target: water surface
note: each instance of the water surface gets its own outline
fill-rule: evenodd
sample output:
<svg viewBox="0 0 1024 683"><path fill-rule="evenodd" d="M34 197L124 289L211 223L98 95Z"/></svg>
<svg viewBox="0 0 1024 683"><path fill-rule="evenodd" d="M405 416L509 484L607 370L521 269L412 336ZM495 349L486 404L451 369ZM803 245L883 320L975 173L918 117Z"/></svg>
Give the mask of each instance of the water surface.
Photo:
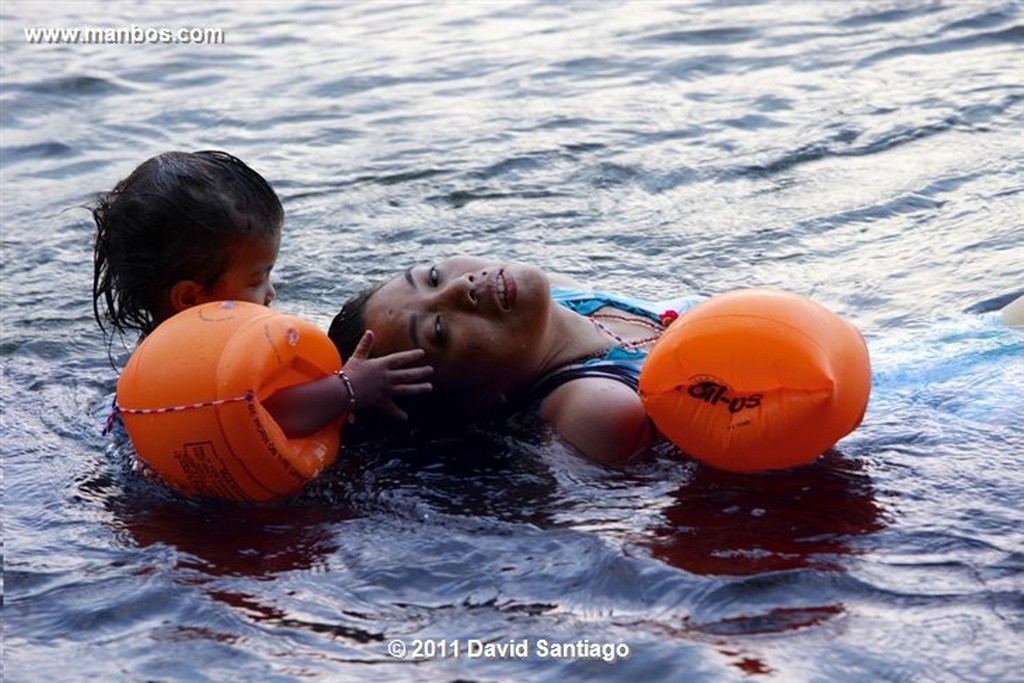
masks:
<svg viewBox="0 0 1024 683"><path fill-rule="evenodd" d="M245 4L6 2L2 10L2 264L5 672L8 681L603 680L1011 681L1019 677L1024 533L1023 342L996 329L980 312L1021 289L1024 223L1024 88L1021 77L1024 12L1019 2L523 3L255 3ZM91 198L161 150L226 148L270 179L288 212L275 306L326 325L343 298L401 268L459 251L527 261L633 296L708 295L748 285L778 287L813 297L860 325L871 343L877 383L864 426L809 468L754 478L717 473L661 448L621 470L587 464L530 420L433 440L350 444L340 465L293 502L256 511L184 501L136 474L98 429L116 374L91 314ZM543 657L393 659L387 644L418 639L622 643L631 655L614 662ZM25 41L24 27L133 25L222 27L222 45L36 45ZM128 346L113 344L115 363L124 363Z"/></svg>

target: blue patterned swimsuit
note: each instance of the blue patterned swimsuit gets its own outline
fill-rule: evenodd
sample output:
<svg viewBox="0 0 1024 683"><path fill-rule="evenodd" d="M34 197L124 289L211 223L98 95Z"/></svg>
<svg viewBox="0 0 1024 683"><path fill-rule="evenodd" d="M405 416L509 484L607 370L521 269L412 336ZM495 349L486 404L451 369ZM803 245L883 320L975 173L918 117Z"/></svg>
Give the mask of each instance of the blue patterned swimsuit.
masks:
<svg viewBox="0 0 1024 683"><path fill-rule="evenodd" d="M613 347L602 357L568 364L550 372L538 379L525 393L527 403L536 404L561 385L572 380L589 377L596 377L616 380L636 390L638 385L640 371L647 357L647 350ZM582 315L588 316L607 306L638 315L657 323L661 323L661 315L669 309L681 314L697 303L698 299L692 296L661 301L647 301L589 290L554 287L551 291L552 298L556 303Z"/></svg>

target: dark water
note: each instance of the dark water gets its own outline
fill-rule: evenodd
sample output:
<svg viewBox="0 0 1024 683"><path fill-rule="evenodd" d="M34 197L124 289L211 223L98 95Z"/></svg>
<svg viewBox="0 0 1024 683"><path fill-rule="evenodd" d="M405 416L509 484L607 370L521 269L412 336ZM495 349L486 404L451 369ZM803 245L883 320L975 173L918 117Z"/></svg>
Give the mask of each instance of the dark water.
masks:
<svg viewBox="0 0 1024 683"><path fill-rule="evenodd" d="M333 4L5 3L2 8L2 295L5 681L585 680L1020 681L1024 574L1024 343L976 312L1024 288L1024 85L1024 7L1018 2L782 2ZM214 147L233 151L266 175L281 194L288 215L276 306L325 325L343 297L401 267L458 251L529 261L624 293L655 298L681 293L711 294L747 285L775 286L812 296L860 324L872 346L877 384L864 426L811 467L761 478L719 474L662 450L618 471L588 465L529 421L418 443L399 440L349 447L342 463L297 500L273 509L249 510L184 502L137 475L99 432L99 413L117 378L90 313L91 225L82 206L153 153ZM133 26L223 28L223 45L39 45L26 42L25 27ZM615 662L539 656L539 641L628 646ZM394 639L462 643L460 656L396 659L387 653ZM469 658L467 640L532 645L528 658Z"/></svg>

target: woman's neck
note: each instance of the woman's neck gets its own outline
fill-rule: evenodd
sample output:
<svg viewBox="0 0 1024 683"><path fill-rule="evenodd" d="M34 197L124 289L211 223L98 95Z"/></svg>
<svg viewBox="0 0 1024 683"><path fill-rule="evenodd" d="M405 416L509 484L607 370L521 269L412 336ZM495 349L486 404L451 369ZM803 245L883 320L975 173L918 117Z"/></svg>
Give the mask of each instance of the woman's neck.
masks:
<svg viewBox="0 0 1024 683"><path fill-rule="evenodd" d="M546 373L573 362L602 355L615 346L615 342L593 325L589 318L564 307L555 305L552 309L543 347L544 353L540 361L537 376L541 376Z"/></svg>

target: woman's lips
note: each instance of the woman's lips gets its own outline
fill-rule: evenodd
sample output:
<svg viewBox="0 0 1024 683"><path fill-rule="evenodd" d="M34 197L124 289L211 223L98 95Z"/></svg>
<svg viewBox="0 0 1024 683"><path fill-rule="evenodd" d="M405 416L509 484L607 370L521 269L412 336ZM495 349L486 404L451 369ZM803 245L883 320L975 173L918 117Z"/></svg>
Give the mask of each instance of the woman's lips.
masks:
<svg viewBox="0 0 1024 683"><path fill-rule="evenodd" d="M510 311L515 304L517 291L515 280L511 273L502 269L497 272L495 283L495 291L499 306L506 311Z"/></svg>

